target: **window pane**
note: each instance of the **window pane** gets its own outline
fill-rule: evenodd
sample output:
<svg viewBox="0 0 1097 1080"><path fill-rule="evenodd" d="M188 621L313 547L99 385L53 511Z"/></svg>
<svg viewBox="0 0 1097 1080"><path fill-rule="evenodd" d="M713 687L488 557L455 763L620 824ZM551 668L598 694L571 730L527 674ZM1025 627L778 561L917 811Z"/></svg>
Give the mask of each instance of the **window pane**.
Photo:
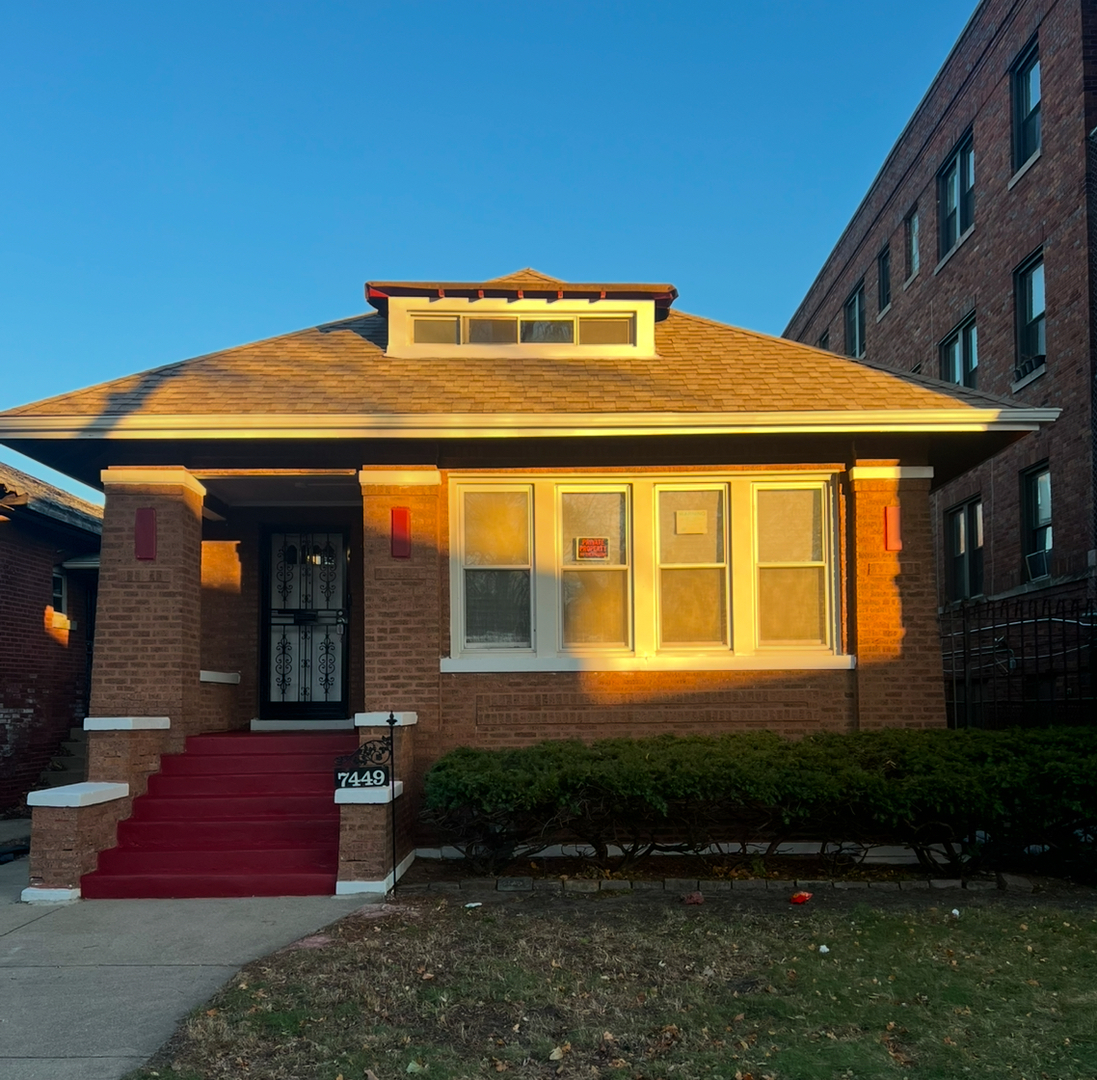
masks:
<svg viewBox="0 0 1097 1080"><path fill-rule="evenodd" d="M465 570L465 603L466 645L497 645L527 648L531 646L530 585L530 572L526 570Z"/></svg>
<svg viewBox="0 0 1097 1080"><path fill-rule="evenodd" d="M698 491L663 491L659 493L659 559L661 564L722 564L724 560L724 533L723 490L702 490Z"/></svg>
<svg viewBox="0 0 1097 1080"><path fill-rule="evenodd" d="M917 211L908 218L907 238L908 242L908 276L911 276L919 270L919 217Z"/></svg>
<svg viewBox="0 0 1097 1080"><path fill-rule="evenodd" d="M570 492L562 494L562 560L565 565L597 566L602 565L623 565L627 560L625 532L626 528L626 501L624 492Z"/></svg>
<svg viewBox="0 0 1097 1080"><path fill-rule="evenodd" d="M823 555L822 512L822 492L817 489L762 489L757 492L757 517L758 561L762 563L822 561Z"/></svg>
<svg viewBox="0 0 1097 1080"><path fill-rule="evenodd" d="M1029 321L1045 312L1044 269L1042 261L1031 270L1028 276L1027 303Z"/></svg>
<svg viewBox="0 0 1097 1080"><path fill-rule="evenodd" d="M622 570L597 570L593 571L570 571L562 574L563 641L565 645L592 644L627 646L628 574Z"/></svg>
<svg viewBox="0 0 1097 1080"><path fill-rule="evenodd" d="M1033 477L1033 500L1034 524L1040 527L1051 522L1051 500L1050 473L1045 471Z"/></svg>
<svg viewBox="0 0 1097 1080"><path fill-rule="evenodd" d="M492 565L529 566L529 497L527 491L500 491L496 492L464 492L465 565Z"/></svg>
<svg viewBox="0 0 1097 1080"><path fill-rule="evenodd" d="M413 320L413 342L417 344L455 344L459 342L459 321L457 317L451 318L437 318L421 319L417 318Z"/></svg>
<svg viewBox="0 0 1097 1080"><path fill-rule="evenodd" d="M469 343L504 344L512 344L517 342L517 319L495 318L470 318L468 321Z"/></svg>
<svg viewBox="0 0 1097 1080"><path fill-rule="evenodd" d="M800 568L763 568L759 570L759 643L804 644L825 644L825 580L823 567L804 567Z"/></svg>
<svg viewBox="0 0 1097 1080"><path fill-rule="evenodd" d="M661 639L664 644L727 644L727 632L725 574L721 568L707 569L663 569L660 573L660 597Z"/></svg>
<svg viewBox="0 0 1097 1080"><path fill-rule="evenodd" d="M571 319L541 320L530 320L522 319L520 329L520 338L523 343L572 343L574 339L574 324Z"/></svg>
<svg viewBox="0 0 1097 1080"><path fill-rule="evenodd" d="M580 317L579 322L580 345L632 345L632 318L624 318Z"/></svg>

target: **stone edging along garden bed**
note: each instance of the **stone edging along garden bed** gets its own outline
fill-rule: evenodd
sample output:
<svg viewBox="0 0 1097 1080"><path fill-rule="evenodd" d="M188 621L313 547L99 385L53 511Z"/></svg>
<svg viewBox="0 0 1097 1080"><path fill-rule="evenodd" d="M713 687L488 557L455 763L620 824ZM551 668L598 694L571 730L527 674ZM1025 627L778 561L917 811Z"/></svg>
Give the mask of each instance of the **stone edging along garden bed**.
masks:
<svg viewBox="0 0 1097 1080"><path fill-rule="evenodd" d="M826 889L850 890L859 889L902 891L938 889L962 889L984 891L1006 889L1017 892L1032 892L1034 887L1028 879L1019 875L999 874L995 877L960 879L910 877L898 880L796 880L765 878L718 879L676 878L652 879L511 876L445 880L397 882L397 891L425 891L441 893L497 891L504 892L562 892L585 893L638 891L664 891L682 894L772 891L790 893L800 890L816 892Z"/></svg>

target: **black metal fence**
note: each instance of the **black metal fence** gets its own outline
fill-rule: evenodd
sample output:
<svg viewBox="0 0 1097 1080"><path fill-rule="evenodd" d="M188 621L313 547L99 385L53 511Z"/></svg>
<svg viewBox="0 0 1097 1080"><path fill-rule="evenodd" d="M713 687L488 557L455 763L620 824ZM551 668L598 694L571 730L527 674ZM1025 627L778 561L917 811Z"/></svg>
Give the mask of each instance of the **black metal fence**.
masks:
<svg viewBox="0 0 1097 1080"><path fill-rule="evenodd" d="M940 618L949 727L996 729L1017 726L1046 726L1052 724L1097 724L1097 703L1094 699L1097 626L1097 603L1092 599L1063 599L1016 598L996 601L965 603L943 611Z"/></svg>

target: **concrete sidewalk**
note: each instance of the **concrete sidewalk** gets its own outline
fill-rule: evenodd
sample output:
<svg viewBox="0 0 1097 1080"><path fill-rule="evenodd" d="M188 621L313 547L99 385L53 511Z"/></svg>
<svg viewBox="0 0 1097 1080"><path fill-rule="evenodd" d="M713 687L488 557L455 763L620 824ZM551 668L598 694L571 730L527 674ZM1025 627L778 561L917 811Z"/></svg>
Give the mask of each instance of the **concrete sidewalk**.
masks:
<svg viewBox="0 0 1097 1080"><path fill-rule="evenodd" d="M29 906L18 901L27 884L28 864L25 858L0 866L0 1075L10 1080L114 1080L145 1061L169 1037L187 1012L208 998L244 964L308 934L362 906L364 897L324 897L174 900L105 900Z"/></svg>

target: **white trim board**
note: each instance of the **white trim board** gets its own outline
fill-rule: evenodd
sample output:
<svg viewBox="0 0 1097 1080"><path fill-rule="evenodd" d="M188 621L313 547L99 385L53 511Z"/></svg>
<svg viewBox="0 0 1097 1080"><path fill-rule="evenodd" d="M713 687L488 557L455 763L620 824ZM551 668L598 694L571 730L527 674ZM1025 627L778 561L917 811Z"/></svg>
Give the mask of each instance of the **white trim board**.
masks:
<svg viewBox="0 0 1097 1080"><path fill-rule="evenodd" d="M397 866L395 876L391 871L384 879L371 881L336 881L336 896L364 894L384 894L390 891L415 860L417 852L413 850Z"/></svg>
<svg viewBox="0 0 1097 1080"><path fill-rule="evenodd" d="M97 439L264 438L295 439L334 438L489 438L594 437L660 435L801 434L811 433L1032 431L1060 416L1060 408L982 407L971 406L939 409L808 410L755 412L548 413L336 414L147 414L88 416L9 416L0 421L0 437L78 440ZM173 483L166 475L158 482Z"/></svg>

